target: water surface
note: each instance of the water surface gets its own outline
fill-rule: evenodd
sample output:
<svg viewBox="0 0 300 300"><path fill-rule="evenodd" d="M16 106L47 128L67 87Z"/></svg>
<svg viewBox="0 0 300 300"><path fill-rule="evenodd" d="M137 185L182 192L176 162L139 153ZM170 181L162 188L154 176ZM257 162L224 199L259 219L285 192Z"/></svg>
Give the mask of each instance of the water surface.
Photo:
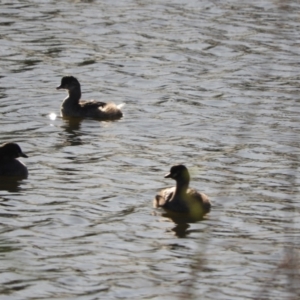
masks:
<svg viewBox="0 0 300 300"><path fill-rule="evenodd" d="M0 141L16 141L30 158L22 160L27 164L30 175L26 180L0 184L0 266L0 299L287 299L298 299L298 266L300 217L299 188L299 19L300 5L295 1L254 1L250 4L238 1L129 1L53 1L5 1L1 5ZM170 218L152 207L152 199L159 189L175 183L162 177L175 163L185 163L192 176L191 185L209 195L213 204L212 211L203 221L192 223ZM124 118L110 123L91 120L72 122L59 117L60 104L66 95L54 89L66 74L76 76L82 84L83 98L124 103Z"/></svg>

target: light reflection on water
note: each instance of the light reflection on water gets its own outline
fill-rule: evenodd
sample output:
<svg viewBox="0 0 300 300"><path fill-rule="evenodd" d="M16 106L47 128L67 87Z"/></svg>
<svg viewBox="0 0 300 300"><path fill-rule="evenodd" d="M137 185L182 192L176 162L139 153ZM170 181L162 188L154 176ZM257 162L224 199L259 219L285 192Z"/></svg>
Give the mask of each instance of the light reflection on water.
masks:
<svg viewBox="0 0 300 300"><path fill-rule="evenodd" d="M24 181L1 181L0 299L155 299L203 298L208 299L290 299L299 297L297 264L299 220L299 151L298 48L299 4L289 1L254 1L253 5L239 2L179 1L169 3L129 1L118 2L98 1L7 2L2 4L0 103L1 142L16 141L29 156L25 161L31 175ZM172 184L162 177L174 163L185 163L191 171L191 185L209 195L213 203L212 212L202 221L194 222L168 215L151 207L153 197L159 189ZM91 120L69 120L60 117L59 111L64 95L54 90L62 76L71 73L81 82L84 99L125 103L123 119L113 122L102 122Z"/></svg>

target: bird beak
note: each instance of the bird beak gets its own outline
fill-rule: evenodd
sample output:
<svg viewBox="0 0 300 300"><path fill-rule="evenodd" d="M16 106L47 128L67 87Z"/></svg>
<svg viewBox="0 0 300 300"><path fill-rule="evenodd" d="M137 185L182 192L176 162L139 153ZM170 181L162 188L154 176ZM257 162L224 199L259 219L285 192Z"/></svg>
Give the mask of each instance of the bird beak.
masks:
<svg viewBox="0 0 300 300"><path fill-rule="evenodd" d="M61 84L60 86L57 86L56 88L57 90L62 89L62 88Z"/></svg>
<svg viewBox="0 0 300 300"><path fill-rule="evenodd" d="M25 153L21 152L20 151L19 156L22 157L28 158L28 157Z"/></svg>
<svg viewBox="0 0 300 300"><path fill-rule="evenodd" d="M171 178L171 173L166 173L168 174L165 174L164 178Z"/></svg>

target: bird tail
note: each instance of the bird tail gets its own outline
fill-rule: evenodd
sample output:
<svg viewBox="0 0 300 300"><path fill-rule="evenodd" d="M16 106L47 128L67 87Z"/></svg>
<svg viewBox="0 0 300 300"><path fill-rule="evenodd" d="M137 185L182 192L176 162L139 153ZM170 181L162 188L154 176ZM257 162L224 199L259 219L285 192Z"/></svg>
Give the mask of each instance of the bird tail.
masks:
<svg viewBox="0 0 300 300"><path fill-rule="evenodd" d="M124 107L125 105L125 103L121 103L121 104L116 105L118 109L120 109Z"/></svg>
<svg viewBox="0 0 300 300"><path fill-rule="evenodd" d="M102 110L108 117L113 119L115 118L119 118L123 116L123 114L120 109L124 104L121 104L117 105L113 103L107 103L102 109Z"/></svg>

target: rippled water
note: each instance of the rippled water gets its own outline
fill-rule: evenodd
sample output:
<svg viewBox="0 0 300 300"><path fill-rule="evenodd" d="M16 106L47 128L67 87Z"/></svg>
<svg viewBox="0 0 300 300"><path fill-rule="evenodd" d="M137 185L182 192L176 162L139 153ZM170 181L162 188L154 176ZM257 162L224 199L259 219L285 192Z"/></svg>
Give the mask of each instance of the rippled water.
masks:
<svg viewBox="0 0 300 300"><path fill-rule="evenodd" d="M298 257L300 248L299 157L299 48L300 4L296 1L200 1L50 1L1 1L1 15L0 142L16 141L30 158L22 160L27 164L30 175L28 179L17 182L0 182L0 240L0 299L299 299ZM201 222L191 223L167 218L162 211L151 208L153 196L161 188L175 183L162 177L177 162L186 163L192 174L191 185L209 195L213 204L212 212ZM115 122L100 122L93 120L70 122L59 117L59 108L65 94L55 90L62 76L70 73L81 81L83 98L125 103L123 119ZM50 119L50 113L55 113L58 117Z"/></svg>

